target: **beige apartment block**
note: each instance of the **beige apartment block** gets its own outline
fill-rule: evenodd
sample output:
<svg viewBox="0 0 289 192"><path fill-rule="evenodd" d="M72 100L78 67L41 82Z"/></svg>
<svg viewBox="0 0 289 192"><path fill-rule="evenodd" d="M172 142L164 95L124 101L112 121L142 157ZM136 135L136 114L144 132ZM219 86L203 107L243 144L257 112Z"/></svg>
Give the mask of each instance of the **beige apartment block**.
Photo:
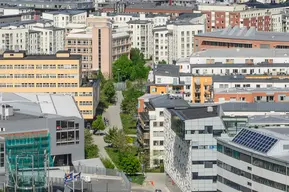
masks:
<svg viewBox="0 0 289 192"><path fill-rule="evenodd" d="M112 60L114 61L118 59L119 57L123 55L127 55L129 58L131 47L131 38L129 33L125 31L113 31L112 38Z"/></svg>
<svg viewBox="0 0 289 192"><path fill-rule="evenodd" d="M84 119L93 119L99 100L99 82L84 82L81 77L82 68L80 55L72 55L67 51L59 51L53 55L28 55L23 51L16 52L12 51L6 51L0 57L0 92L21 92L46 93L59 94L59 93L72 95L73 96Z"/></svg>
<svg viewBox="0 0 289 192"><path fill-rule="evenodd" d="M99 69L105 77L110 78L112 74L112 32L111 25L109 20L105 18L95 17L91 18L87 18L87 28L82 30L79 29L74 31L73 30L66 36L65 43L65 49L71 51L72 54L81 54L83 61L83 73L91 75L95 74Z"/></svg>

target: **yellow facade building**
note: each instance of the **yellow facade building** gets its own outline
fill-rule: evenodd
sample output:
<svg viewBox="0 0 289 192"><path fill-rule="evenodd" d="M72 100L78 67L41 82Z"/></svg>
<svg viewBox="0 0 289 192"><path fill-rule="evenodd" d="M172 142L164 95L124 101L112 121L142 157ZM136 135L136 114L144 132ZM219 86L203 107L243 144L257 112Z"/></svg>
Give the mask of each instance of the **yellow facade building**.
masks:
<svg viewBox="0 0 289 192"><path fill-rule="evenodd" d="M72 55L67 51L60 51L53 55L26 55L24 51L15 52L13 51L5 51L0 58L0 92L41 92L57 94L68 94L73 95L81 113L84 119L94 119L96 108L99 101L99 81L89 82L83 82L81 75L81 55Z"/></svg>

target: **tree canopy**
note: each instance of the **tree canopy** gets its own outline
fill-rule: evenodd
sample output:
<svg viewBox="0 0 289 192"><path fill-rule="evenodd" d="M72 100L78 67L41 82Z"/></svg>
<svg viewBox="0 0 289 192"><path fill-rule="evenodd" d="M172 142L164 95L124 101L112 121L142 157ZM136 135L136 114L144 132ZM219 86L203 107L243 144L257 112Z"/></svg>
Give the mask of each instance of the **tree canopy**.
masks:
<svg viewBox="0 0 289 192"><path fill-rule="evenodd" d="M136 114L137 110L137 108L138 98L144 94L142 93L144 92L140 91L134 87L131 88L125 91L123 91L124 98L121 104L121 108L123 113L134 115Z"/></svg>
<svg viewBox="0 0 289 192"><path fill-rule="evenodd" d="M125 173L130 174L134 174L140 171L141 169L141 165L139 159L135 156L129 153L127 154L122 154L120 158L120 162L119 165L122 171L123 170Z"/></svg>
<svg viewBox="0 0 289 192"><path fill-rule="evenodd" d="M105 129L105 125L103 119L102 120L102 115L98 115L96 120L94 120L92 124L92 128L96 130L104 130Z"/></svg>
<svg viewBox="0 0 289 192"><path fill-rule="evenodd" d="M143 54L141 53L139 49L133 48L130 53L130 57L129 59L127 55L123 55L117 60L113 63L113 67L112 69L113 73L113 77L115 81L122 81L131 80L133 81L137 79L142 79L147 78L148 73L150 69L149 67L145 66L145 62Z"/></svg>
<svg viewBox="0 0 289 192"><path fill-rule="evenodd" d="M158 64L167 64L165 60L161 60L163 61L159 61Z"/></svg>
<svg viewBox="0 0 289 192"><path fill-rule="evenodd" d="M97 145L93 144L93 140L92 135L88 129L86 129L84 130L85 142L85 158L87 159L94 158L98 157L99 150Z"/></svg>

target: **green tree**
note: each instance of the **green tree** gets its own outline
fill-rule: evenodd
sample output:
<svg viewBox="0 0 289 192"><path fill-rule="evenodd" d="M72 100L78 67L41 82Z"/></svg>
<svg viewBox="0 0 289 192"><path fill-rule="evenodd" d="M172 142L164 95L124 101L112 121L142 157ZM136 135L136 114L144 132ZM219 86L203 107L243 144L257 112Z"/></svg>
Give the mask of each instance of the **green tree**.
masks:
<svg viewBox="0 0 289 192"><path fill-rule="evenodd" d="M137 113L137 108L138 98L143 95L143 92L138 90L134 87L131 88L125 91L123 91L124 98L121 104L121 108L123 113L134 115Z"/></svg>
<svg viewBox="0 0 289 192"><path fill-rule="evenodd" d="M86 129L84 130L85 142L85 158L87 159L94 158L98 157L99 150L97 145L93 144L93 140L92 135L88 129Z"/></svg>
<svg viewBox="0 0 289 192"><path fill-rule="evenodd" d="M135 156L129 153L127 154L120 154L120 161L119 166L121 170L122 170L126 173L131 175L136 173L140 171L141 169L141 165L139 159Z"/></svg>
<svg viewBox="0 0 289 192"><path fill-rule="evenodd" d="M105 97L105 100L109 103L113 103L115 100L115 95L116 93L114 85L112 80L107 80L102 89L103 93Z"/></svg>
<svg viewBox="0 0 289 192"><path fill-rule="evenodd" d="M111 142L112 146L118 150L118 151L122 153L127 151L128 146L126 138L126 136L123 130L118 130L115 135L111 138Z"/></svg>
<svg viewBox="0 0 289 192"><path fill-rule="evenodd" d="M133 65L140 64L144 65L145 63L145 61L143 53L142 54L140 50L136 48L132 48L130 52L130 58L133 64Z"/></svg>
<svg viewBox="0 0 289 192"><path fill-rule="evenodd" d="M109 160L111 159L105 158L101 158L101 160L103 164L105 167L105 168L110 169L114 169L115 168L114 164Z"/></svg>
<svg viewBox="0 0 289 192"><path fill-rule="evenodd" d="M102 115L98 115L96 120L94 120L92 124L92 128L96 130L104 130L105 129L105 125L102 118Z"/></svg>
<svg viewBox="0 0 289 192"><path fill-rule="evenodd" d="M113 77L115 81L119 81L130 79L130 75L132 67L132 61L126 56L128 55L123 55L113 63L112 71L113 73Z"/></svg>
<svg viewBox="0 0 289 192"><path fill-rule="evenodd" d="M161 60L163 61L159 61L158 64L167 64L165 60Z"/></svg>
<svg viewBox="0 0 289 192"><path fill-rule="evenodd" d="M104 140L106 143L112 143L112 141L113 137L117 134L118 130L118 128L117 127L113 127L109 129L107 134L105 135Z"/></svg>

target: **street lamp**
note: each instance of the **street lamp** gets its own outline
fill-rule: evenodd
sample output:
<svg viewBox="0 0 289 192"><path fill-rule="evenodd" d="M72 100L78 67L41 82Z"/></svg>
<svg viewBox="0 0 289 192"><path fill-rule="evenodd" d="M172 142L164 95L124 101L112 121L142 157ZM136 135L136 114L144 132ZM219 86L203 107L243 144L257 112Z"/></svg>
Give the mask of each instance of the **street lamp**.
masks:
<svg viewBox="0 0 289 192"><path fill-rule="evenodd" d="M117 69L118 75L118 83L119 81L119 77L120 69Z"/></svg>

